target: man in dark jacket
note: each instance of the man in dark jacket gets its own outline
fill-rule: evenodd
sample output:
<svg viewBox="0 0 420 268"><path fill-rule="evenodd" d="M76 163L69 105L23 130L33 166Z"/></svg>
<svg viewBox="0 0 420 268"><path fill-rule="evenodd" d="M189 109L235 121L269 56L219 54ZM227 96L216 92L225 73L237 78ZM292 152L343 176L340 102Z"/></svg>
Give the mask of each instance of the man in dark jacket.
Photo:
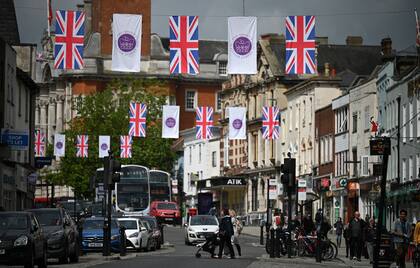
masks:
<svg viewBox="0 0 420 268"><path fill-rule="evenodd" d="M354 216L354 218L350 221L349 226L350 244L351 242L350 255L350 259L361 261L361 256L364 243L364 232L366 224L364 220L360 218L360 213L359 211L355 211Z"/></svg>
<svg viewBox="0 0 420 268"><path fill-rule="evenodd" d="M229 215L229 210L227 209L223 209L222 214L223 218L220 220L219 229L220 241L218 258L222 258L222 255L225 244L228 248L232 259L236 258L235 257L233 247L231 242L231 238L234 234L234 230L231 217Z"/></svg>

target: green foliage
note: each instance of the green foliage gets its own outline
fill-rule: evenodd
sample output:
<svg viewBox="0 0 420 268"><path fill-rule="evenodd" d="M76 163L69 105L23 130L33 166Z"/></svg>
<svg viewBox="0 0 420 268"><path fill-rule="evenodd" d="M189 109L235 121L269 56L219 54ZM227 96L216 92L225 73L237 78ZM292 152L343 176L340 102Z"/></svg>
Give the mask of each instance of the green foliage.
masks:
<svg viewBox="0 0 420 268"><path fill-rule="evenodd" d="M53 183L69 185L74 188L78 194L89 197L89 178L94 176L96 169L103 166L103 161L98 156L98 145L99 135L111 135L111 147L115 157L119 158L120 150L120 135L128 135L128 119L129 101L135 101L147 104L146 138L133 138L132 159L121 159L122 164L135 164L153 167L170 172L175 155L171 150L171 140L161 138L161 119L162 107L165 103L165 97L155 90L166 86L156 80L146 79L133 79L131 80L117 80L110 83L104 91L83 98L79 96L75 103L75 109L79 115L70 123L70 127L66 132L66 156L60 159L59 173L48 177ZM89 135L89 142L88 158L77 158L75 144L77 135Z"/></svg>

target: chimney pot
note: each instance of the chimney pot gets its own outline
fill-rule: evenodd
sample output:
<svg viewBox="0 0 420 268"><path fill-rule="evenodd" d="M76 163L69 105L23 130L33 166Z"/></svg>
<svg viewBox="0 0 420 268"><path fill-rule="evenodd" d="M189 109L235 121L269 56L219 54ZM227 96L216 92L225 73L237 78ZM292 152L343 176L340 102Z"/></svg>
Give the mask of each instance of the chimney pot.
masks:
<svg viewBox="0 0 420 268"><path fill-rule="evenodd" d="M363 38L360 36L347 36L346 40L346 44L350 46L358 46L363 45Z"/></svg>
<svg viewBox="0 0 420 268"><path fill-rule="evenodd" d="M392 41L393 40L389 37L388 37L381 39L381 44L382 60L385 62L391 60L392 60L393 56Z"/></svg>

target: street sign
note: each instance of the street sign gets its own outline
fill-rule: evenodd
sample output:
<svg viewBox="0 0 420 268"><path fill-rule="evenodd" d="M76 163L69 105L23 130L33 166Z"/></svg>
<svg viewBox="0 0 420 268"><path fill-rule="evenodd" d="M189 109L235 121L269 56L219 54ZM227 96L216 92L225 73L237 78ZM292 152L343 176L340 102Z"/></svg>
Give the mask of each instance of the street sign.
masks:
<svg viewBox="0 0 420 268"><path fill-rule="evenodd" d="M28 150L29 140L29 135L27 131L19 131L7 129L1 129L1 143L6 144L7 144L10 149L13 150Z"/></svg>
<svg viewBox="0 0 420 268"><path fill-rule="evenodd" d="M178 194L178 186L174 186L173 184L172 189L172 194Z"/></svg>
<svg viewBox="0 0 420 268"><path fill-rule="evenodd" d="M378 138L370 140L370 155L390 155L391 151L390 149L391 145L390 138Z"/></svg>
<svg viewBox="0 0 420 268"><path fill-rule="evenodd" d="M305 179L299 179L298 182L298 187L301 188L306 188L307 187L307 183Z"/></svg>
<svg viewBox="0 0 420 268"><path fill-rule="evenodd" d="M172 181L172 186L177 186L178 185L178 181L179 180L175 179L173 180Z"/></svg>
<svg viewBox="0 0 420 268"><path fill-rule="evenodd" d="M270 179L269 182L269 200L277 200L278 193L277 190L277 180L275 179Z"/></svg>
<svg viewBox="0 0 420 268"><path fill-rule="evenodd" d="M298 188L298 201L306 201L307 197L306 191L306 187L304 188Z"/></svg>

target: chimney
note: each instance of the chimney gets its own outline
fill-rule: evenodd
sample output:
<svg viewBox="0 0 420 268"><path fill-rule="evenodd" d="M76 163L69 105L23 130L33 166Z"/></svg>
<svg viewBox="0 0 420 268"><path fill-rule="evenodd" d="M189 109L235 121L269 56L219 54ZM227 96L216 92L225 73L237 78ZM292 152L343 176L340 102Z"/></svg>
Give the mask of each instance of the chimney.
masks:
<svg viewBox="0 0 420 268"><path fill-rule="evenodd" d="M347 36L346 41L346 45L351 46L359 46L363 45L363 38L360 36Z"/></svg>
<svg viewBox="0 0 420 268"><path fill-rule="evenodd" d="M77 4L77 5L76 8L77 6L77 11L84 11L84 4Z"/></svg>
<svg viewBox="0 0 420 268"><path fill-rule="evenodd" d="M328 37L316 37L316 44L319 45L328 45Z"/></svg>
<svg viewBox="0 0 420 268"><path fill-rule="evenodd" d="M381 47L382 61L385 62L392 60L394 55L393 54L392 43L392 39L389 37L385 38L384 37L381 41Z"/></svg>
<svg viewBox="0 0 420 268"><path fill-rule="evenodd" d="M324 75L325 77L329 77L330 67L328 62L327 62L325 63L324 64Z"/></svg>

